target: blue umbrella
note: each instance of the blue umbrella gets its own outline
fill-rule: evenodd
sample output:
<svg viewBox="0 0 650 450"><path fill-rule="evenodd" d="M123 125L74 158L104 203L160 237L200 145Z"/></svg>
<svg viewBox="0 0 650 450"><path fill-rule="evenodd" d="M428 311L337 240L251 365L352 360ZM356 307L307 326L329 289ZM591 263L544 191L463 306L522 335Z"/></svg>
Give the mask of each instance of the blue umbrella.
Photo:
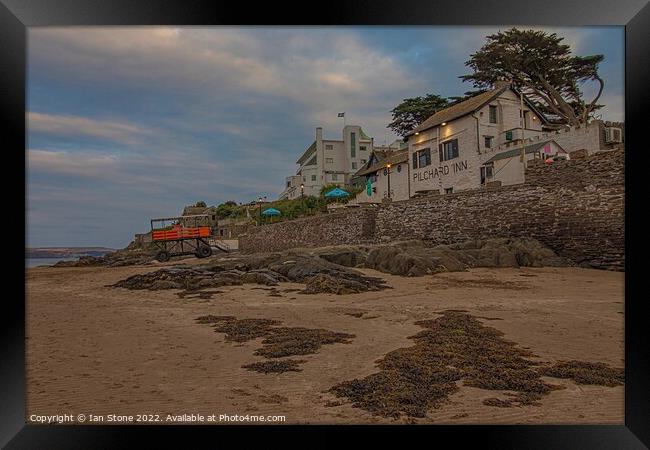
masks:
<svg viewBox="0 0 650 450"><path fill-rule="evenodd" d="M278 210L274 208L268 208L262 212L262 215L269 216L277 216L281 215L281 212Z"/></svg>
<svg viewBox="0 0 650 450"><path fill-rule="evenodd" d="M344 190L341 189L337 187L331 191L325 194L325 197L334 198L339 198L349 196L350 194Z"/></svg>

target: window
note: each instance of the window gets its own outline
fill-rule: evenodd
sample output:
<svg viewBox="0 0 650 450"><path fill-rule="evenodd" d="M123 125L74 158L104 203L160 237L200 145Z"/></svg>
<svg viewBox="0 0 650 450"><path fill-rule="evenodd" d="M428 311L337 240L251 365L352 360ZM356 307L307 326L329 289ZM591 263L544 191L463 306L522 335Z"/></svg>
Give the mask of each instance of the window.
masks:
<svg viewBox="0 0 650 450"><path fill-rule="evenodd" d="M352 162L352 169L357 169L357 164L356 162Z"/></svg>
<svg viewBox="0 0 650 450"><path fill-rule="evenodd" d="M422 168L423 167L427 167L425 166L431 165L431 159L430 148L427 148L420 150L417 152L418 158L418 167Z"/></svg>
<svg viewBox="0 0 650 450"><path fill-rule="evenodd" d="M316 175L311 175L311 181L316 181Z"/></svg>
<svg viewBox="0 0 650 450"><path fill-rule="evenodd" d="M325 145L326 150L333 150L333 146L332 144L329 144Z"/></svg>
<svg viewBox="0 0 650 450"><path fill-rule="evenodd" d="M350 143L351 141L351 157L356 157L356 133L351 133L350 138L351 138Z"/></svg>
<svg viewBox="0 0 650 450"><path fill-rule="evenodd" d="M492 147L493 137L494 136L484 136L484 144L485 148L490 148Z"/></svg>
<svg viewBox="0 0 650 450"><path fill-rule="evenodd" d="M417 152L414 152L412 156L412 164L414 169L418 168L418 156Z"/></svg>
<svg viewBox="0 0 650 450"><path fill-rule="evenodd" d="M330 164L334 162L334 159L332 158L326 158L325 161L326 163L330 163Z"/></svg>
<svg viewBox="0 0 650 450"><path fill-rule="evenodd" d="M338 179L338 174L334 173L332 175L332 179L333 181L337 181Z"/></svg>
<svg viewBox="0 0 650 450"><path fill-rule="evenodd" d="M497 110L497 106L493 105L490 105L489 108L489 122L492 123L498 123Z"/></svg>
<svg viewBox="0 0 650 450"><path fill-rule="evenodd" d="M291 187L291 181L287 181L287 187Z"/></svg>
<svg viewBox="0 0 650 450"><path fill-rule="evenodd" d="M451 188L445 188L445 194L452 194L453 192L453 187L449 187Z"/></svg>
<svg viewBox="0 0 650 450"><path fill-rule="evenodd" d="M488 181L493 177L493 167L490 163L490 165L483 166L480 168L481 184L484 184Z"/></svg>
<svg viewBox="0 0 650 450"><path fill-rule="evenodd" d="M303 176L302 179L304 183L306 180L306 176Z"/></svg>
<svg viewBox="0 0 650 450"><path fill-rule="evenodd" d="M360 146L360 150L363 151L364 151L368 148L365 146Z"/></svg>
<svg viewBox="0 0 650 450"><path fill-rule="evenodd" d="M439 147L439 158L440 162L450 160L459 157L458 143L458 139L454 139L449 141L441 143Z"/></svg>

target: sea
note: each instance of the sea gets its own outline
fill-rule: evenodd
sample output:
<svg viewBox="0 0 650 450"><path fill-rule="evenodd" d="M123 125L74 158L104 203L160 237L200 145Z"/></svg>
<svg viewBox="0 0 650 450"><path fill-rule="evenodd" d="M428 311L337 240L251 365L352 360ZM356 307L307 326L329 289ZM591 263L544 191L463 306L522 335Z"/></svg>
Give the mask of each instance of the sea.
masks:
<svg viewBox="0 0 650 450"><path fill-rule="evenodd" d="M25 264L26 268L41 266L51 266L55 264L60 261L68 261L77 260L79 257L69 257L67 258L25 258Z"/></svg>

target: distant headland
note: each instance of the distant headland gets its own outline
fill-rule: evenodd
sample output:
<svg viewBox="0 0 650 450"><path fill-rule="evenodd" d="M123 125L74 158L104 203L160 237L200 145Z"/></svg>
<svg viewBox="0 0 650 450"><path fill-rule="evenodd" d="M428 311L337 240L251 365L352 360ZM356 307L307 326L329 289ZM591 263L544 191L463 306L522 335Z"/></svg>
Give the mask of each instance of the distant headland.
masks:
<svg viewBox="0 0 650 450"><path fill-rule="evenodd" d="M116 249L104 247L28 247L26 250L26 258L66 258L84 256L102 256L108 253L113 253Z"/></svg>

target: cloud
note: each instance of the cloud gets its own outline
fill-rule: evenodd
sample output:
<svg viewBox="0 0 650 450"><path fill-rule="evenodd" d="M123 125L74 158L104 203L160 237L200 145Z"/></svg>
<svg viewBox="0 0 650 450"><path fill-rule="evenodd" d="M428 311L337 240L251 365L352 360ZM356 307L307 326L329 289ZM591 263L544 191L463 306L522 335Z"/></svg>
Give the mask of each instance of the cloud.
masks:
<svg viewBox="0 0 650 450"><path fill-rule="evenodd" d="M51 151L35 149L31 149L27 151L27 163L28 171L43 172L59 175L65 175L86 178L103 178L110 177L118 165L118 158L114 155L101 155L78 153L73 153L61 151Z"/></svg>
<svg viewBox="0 0 650 450"><path fill-rule="evenodd" d="M67 115L47 114L35 112L27 112L27 118L28 128L29 132L38 132L48 134L89 136L125 142L132 142L135 137L144 135L151 134L151 130L133 124L110 121L98 120L85 117Z"/></svg>
<svg viewBox="0 0 650 450"><path fill-rule="evenodd" d="M142 199L182 195L215 198L220 191L238 187L255 192L273 192L279 185L270 180L248 175L258 170L278 173L278 180L282 171L282 165L273 159L268 159L269 149L262 149L256 152L243 154L241 158L231 162L214 161L202 152L187 152L176 149L160 148L158 152L147 152L140 154L135 152L118 154L109 153L99 154L87 151L67 151L32 149L27 150L28 178L48 179L52 185L57 186L52 177L66 177L59 182L64 186L71 183L83 186L91 186L90 180L101 181L101 189L117 189L134 197L123 200L127 203L136 201L136 196Z"/></svg>
<svg viewBox="0 0 650 450"><path fill-rule="evenodd" d="M356 31L345 29L244 28L222 27L157 28L153 27L123 28L58 28L30 29L30 60L35 64L34 70L47 66L49 74L60 79L71 76L70 67L74 68L73 76L91 84L118 83L140 86L144 89L173 89L171 93L192 92L201 97L201 104L211 101L223 104L240 104L244 96L258 95L279 98L299 104L306 113L300 117L307 122L313 122L318 112L328 110L334 114L343 108L361 114L369 110L384 110L386 117L383 127L390 121L389 108L407 92L426 88L422 79L413 77L397 57L366 45Z"/></svg>

